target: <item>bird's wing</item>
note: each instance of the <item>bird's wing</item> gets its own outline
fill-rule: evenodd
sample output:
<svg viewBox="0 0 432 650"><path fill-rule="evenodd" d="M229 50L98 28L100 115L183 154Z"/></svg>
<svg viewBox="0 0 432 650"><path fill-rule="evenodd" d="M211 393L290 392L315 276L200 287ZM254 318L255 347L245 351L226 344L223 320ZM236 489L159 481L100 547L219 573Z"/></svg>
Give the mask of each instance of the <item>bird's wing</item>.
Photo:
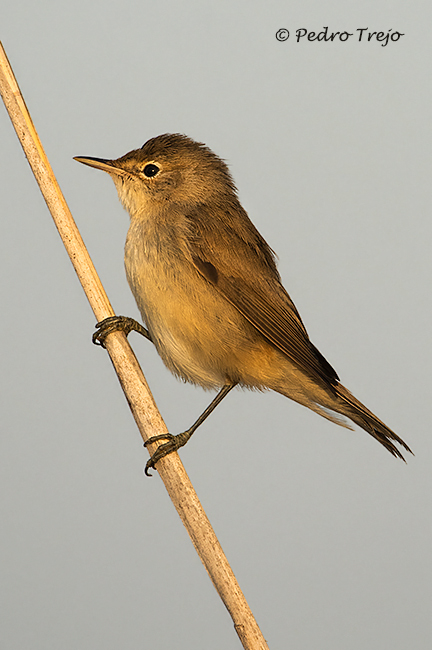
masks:
<svg viewBox="0 0 432 650"><path fill-rule="evenodd" d="M237 236L235 232L225 232L224 225L217 231L205 229L200 231L200 236L193 238L190 248L194 265L201 275L218 291L270 342L290 358L293 363L308 376L329 388L335 385L339 379L336 372L311 342L296 307L281 283L273 259L271 250L255 229L253 234L259 238L253 242ZM220 246L221 236L225 244ZM268 248L261 251L263 245ZM220 244L215 246L215 240Z"/></svg>

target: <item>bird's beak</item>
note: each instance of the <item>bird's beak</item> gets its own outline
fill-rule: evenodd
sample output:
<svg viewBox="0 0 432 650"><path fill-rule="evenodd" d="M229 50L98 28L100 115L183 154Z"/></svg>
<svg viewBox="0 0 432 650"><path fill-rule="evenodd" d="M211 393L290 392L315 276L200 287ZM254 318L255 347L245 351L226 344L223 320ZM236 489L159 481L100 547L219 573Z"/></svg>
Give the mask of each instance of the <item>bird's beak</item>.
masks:
<svg viewBox="0 0 432 650"><path fill-rule="evenodd" d="M112 160L96 158L94 157L74 157L74 160L84 164L104 171L110 174L122 175L126 175L128 173L123 170L119 168L114 165Z"/></svg>

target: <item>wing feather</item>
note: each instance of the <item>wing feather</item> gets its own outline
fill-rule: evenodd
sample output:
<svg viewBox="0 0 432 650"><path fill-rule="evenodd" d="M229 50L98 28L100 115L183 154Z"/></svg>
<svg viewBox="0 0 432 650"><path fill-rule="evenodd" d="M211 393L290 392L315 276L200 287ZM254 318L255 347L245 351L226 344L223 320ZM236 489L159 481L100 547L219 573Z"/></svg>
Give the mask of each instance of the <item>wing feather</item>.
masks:
<svg viewBox="0 0 432 650"><path fill-rule="evenodd" d="M201 211L199 235L192 238L190 245L192 260L197 270L218 291L270 342L290 358L297 367L310 377L331 388L338 383L338 374L311 342L296 307L281 283L274 260L274 256L270 248L244 213L248 227L242 230L229 228L229 223L220 222L220 228L217 234L211 229L202 227L202 213Z"/></svg>

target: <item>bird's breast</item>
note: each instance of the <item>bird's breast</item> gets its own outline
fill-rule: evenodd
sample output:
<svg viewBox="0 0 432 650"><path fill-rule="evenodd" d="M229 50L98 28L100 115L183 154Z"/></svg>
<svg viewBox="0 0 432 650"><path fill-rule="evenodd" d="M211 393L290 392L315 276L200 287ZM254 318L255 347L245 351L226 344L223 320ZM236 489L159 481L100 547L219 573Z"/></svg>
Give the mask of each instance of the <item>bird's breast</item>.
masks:
<svg viewBox="0 0 432 650"><path fill-rule="evenodd" d="M221 386L227 380L226 361L237 329L241 338L241 316L199 273L192 262L185 239L178 233L172 235L160 228L153 228L151 224L132 222L127 237L125 249L125 267L128 281L142 316L160 356L171 371L185 380L207 387Z"/></svg>

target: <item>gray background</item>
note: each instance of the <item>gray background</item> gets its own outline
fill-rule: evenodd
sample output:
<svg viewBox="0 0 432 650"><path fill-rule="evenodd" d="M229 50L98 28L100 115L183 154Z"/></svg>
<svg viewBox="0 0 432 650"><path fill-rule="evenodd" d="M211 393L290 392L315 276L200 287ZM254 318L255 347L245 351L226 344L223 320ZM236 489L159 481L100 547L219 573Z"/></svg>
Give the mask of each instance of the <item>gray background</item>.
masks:
<svg viewBox="0 0 432 650"><path fill-rule="evenodd" d="M405 464L393 458L365 432L344 430L278 395L235 391L180 454L271 649L425 650L431 648L431 459L430 376L431 98L431 2L279 2L17 1L2 10L0 34L51 163L117 313L139 317L123 272L122 250L128 223L109 177L72 161L74 155L117 157L163 132L182 132L206 143L229 163L246 210L280 257L280 271L316 345L336 368L345 384L410 444L416 455ZM106 354L90 344L94 320L3 107L0 114L2 368L1 379L1 573L0 634L7 649L240 648L235 632L159 480L142 475L147 456ZM174 380L145 339L130 337L170 431L187 428L209 400L209 394ZM406 34L396 43L358 42L355 35L347 43L276 42L278 28L319 30L327 24L331 30L397 30Z"/></svg>

